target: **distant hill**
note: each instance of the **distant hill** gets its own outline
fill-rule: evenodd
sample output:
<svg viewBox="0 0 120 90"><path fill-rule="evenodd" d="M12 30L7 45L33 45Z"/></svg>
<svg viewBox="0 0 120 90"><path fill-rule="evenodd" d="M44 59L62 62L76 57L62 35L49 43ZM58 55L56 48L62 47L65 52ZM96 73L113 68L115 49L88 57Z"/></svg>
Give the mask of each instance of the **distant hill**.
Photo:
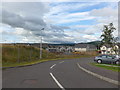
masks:
<svg viewBox="0 0 120 90"><path fill-rule="evenodd" d="M74 46L76 44L74 43L65 43L61 44L47 44L50 45L57 45L68 46Z"/></svg>
<svg viewBox="0 0 120 90"><path fill-rule="evenodd" d="M93 41L91 42L79 43L66 43L58 44L46 43L42 43L43 47L46 46L51 45L55 45L55 46L59 45L66 46L74 46L76 44L91 44L97 46L95 47L99 47L101 45L101 41ZM16 44L25 45L29 45L27 44L32 45L36 45L38 48L40 45L40 43L16 43ZM8 43L10 44L14 44L15 43Z"/></svg>
<svg viewBox="0 0 120 90"><path fill-rule="evenodd" d="M98 49L100 47L101 43L101 41L92 41L94 42L89 42L86 44L92 44L96 46Z"/></svg>

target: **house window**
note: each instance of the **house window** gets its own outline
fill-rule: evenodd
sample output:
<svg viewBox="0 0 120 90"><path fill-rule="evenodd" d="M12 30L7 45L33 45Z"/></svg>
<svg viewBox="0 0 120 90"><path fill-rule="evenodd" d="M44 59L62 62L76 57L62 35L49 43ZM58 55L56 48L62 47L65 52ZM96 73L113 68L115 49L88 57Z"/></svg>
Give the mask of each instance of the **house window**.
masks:
<svg viewBox="0 0 120 90"><path fill-rule="evenodd" d="M110 53L110 51L107 51L107 53Z"/></svg>
<svg viewBox="0 0 120 90"><path fill-rule="evenodd" d="M101 50L104 52L106 52L106 50Z"/></svg>

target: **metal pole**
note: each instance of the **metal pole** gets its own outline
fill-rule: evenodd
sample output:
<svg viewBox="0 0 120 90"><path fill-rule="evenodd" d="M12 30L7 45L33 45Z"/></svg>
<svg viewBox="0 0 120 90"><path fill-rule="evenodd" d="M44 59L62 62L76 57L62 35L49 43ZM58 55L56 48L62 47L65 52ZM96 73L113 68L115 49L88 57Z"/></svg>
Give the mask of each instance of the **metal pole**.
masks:
<svg viewBox="0 0 120 90"><path fill-rule="evenodd" d="M40 48L40 60L42 57L42 37L41 35L41 39Z"/></svg>
<svg viewBox="0 0 120 90"><path fill-rule="evenodd" d="M40 47L40 59L42 59L42 37L43 36L41 36L41 40ZM43 28L39 31L41 31L41 34L42 35L42 29L43 30L45 29Z"/></svg>
<svg viewBox="0 0 120 90"><path fill-rule="evenodd" d="M40 48L40 59L42 59L42 35L41 37ZM41 31L41 36L42 34L42 30L44 30L44 28L43 28L39 31Z"/></svg>

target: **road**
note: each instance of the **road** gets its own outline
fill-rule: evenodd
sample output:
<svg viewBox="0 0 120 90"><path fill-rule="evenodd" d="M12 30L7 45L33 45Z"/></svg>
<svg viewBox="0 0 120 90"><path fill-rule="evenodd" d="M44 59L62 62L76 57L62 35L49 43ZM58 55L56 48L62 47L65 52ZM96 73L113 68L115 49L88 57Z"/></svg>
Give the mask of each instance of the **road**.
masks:
<svg viewBox="0 0 120 90"><path fill-rule="evenodd" d="M3 88L62 88L60 89L65 90L65 88L118 88L118 86L114 84L108 82L100 79L85 72L78 67L77 63L81 65L83 65L83 64L87 66L87 64L85 64L93 61L93 58L82 58L80 59L72 59L60 60L44 62L36 65L24 67L18 68L13 68L5 70L3 70Z"/></svg>

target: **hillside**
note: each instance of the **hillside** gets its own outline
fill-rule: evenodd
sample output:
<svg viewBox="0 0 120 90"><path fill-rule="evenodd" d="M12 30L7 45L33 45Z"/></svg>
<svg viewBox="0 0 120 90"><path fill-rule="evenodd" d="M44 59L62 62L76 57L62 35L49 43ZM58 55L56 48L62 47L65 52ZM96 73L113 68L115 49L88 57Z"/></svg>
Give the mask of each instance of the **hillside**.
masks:
<svg viewBox="0 0 120 90"><path fill-rule="evenodd" d="M85 57L90 57L96 55L96 52L92 52L91 54L91 52L77 53L78 54L73 53L66 55L68 54L58 53L60 52L52 53L47 51L43 49L42 52L43 52L42 55L42 59L39 59L40 52L39 48L31 46L25 45L21 45L7 44L3 44L2 47L2 67L9 67L13 66L11 67L15 66L28 65L37 63L47 61L53 60L66 59L78 58Z"/></svg>
<svg viewBox="0 0 120 90"><path fill-rule="evenodd" d="M40 52L39 48L36 48L31 46L30 48L30 46L18 45L20 46L16 45L2 45L2 60L3 64L8 63L12 63L10 62L14 63L21 62L25 62L37 60L39 59ZM43 54L42 55L43 59L49 58L49 59L58 57L55 55L55 54L47 52L46 50L43 50Z"/></svg>
<svg viewBox="0 0 120 90"><path fill-rule="evenodd" d="M88 42L88 44L92 44L96 46L98 49L100 47L101 43L101 41L94 41L92 42Z"/></svg>

